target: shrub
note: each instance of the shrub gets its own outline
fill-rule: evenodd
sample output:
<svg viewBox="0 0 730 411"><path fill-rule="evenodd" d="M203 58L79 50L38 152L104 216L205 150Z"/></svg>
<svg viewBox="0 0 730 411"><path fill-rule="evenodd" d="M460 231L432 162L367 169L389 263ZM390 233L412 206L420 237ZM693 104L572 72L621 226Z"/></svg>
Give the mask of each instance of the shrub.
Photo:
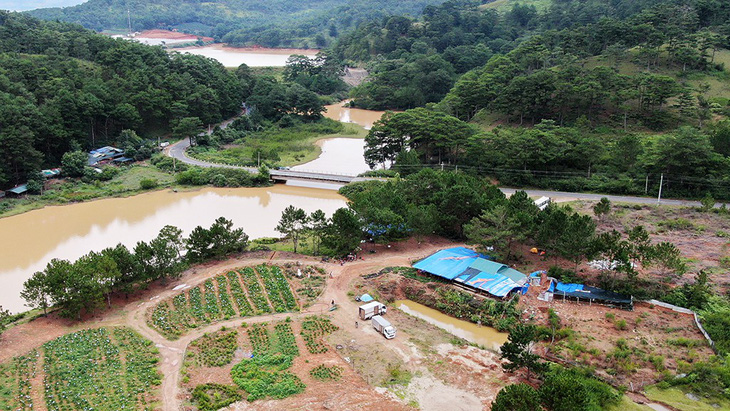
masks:
<svg viewBox="0 0 730 411"><path fill-rule="evenodd" d="M623 319L618 319L614 324L617 330L626 330L627 328L627 322Z"/></svg>
<svg viewBox="0 0 730 411"><path fill-rule="evenodd" d="M543 405L548 409L555 411L592 410L601 410L612 404L616 404L622 396L607 384L597 380L587 371L576 368L566 369L556 366L545 375L544 382L539 391Z"/></svg>
<svg viewBox="0 0 730 411"><path fill-rule="evenodd" d="M139 184L141 189L146 190L152 189L158 186L158 181L155 179L142 179Z"/></svg>
<svg viewBox="0 0 730 411"><path fill-rule="evenodd" d="M505 387L499 392L495 400L492 404L492 411L538 411L542 410L540 403L540 396L538 392L530 386L523 383L512 384Z"/></svg>
<svg viewBox="0 0 730 411"><path fill-rule="evenodd" d="M242 396L237 388L238 387L212 383L205 384L196 386L192 393L193 399L200 411L214 411L222 408L234 402L242 400Z"/></svg>
<svg viewBox="0 0 730 411"><path fill-rule="evenodd" d="M322 364L314 368L310 371L310 375L314 378L323 381L331 380L336 381L340 380L342 376L343 369L338 366L326 366Z"/></svg>

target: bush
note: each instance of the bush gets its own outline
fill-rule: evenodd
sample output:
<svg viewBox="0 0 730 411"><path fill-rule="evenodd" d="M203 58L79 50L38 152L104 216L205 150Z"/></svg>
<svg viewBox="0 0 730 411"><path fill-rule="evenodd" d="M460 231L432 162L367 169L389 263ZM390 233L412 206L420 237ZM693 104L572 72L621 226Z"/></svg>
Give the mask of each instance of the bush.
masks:
<svg viewBox="0 0 730 411"><path fill-rule="evenodd" d="M588 371L579 369L566 369L556 366L545 375L544 382L539 391L543 404L547 409L555 411L571 411L575 410L596 411L603 410L609 405L618 403L622 396L608 385L594 378Z"/></svg>
<svg viewBox="0 0 730 411"><path fill-rule="evenodd" d="M144 190L148 190L157 187L158 183L159 182L155 179L142 179L140 182L140 188Z"/></svg>
<svg viewBox="0 0 730 411"><path fill-rule="evenodd" d="M569 283L584 284L584 280L577 275L574 271L566 269L561 268L557 266L551 266L548 271L548 276L555 278L564 283Z"/></svg>
<svg viewBox="0 0 730 411"><path fill-rule="evenodd" d="M522 383L505 386L498 394L495 400L492 404L492 411L538 411L542 410L540 403L540 396L538 392L530 386Z"/></svg>
<svg viewBox="0 0 730 411"><path fill-rule="evenodd" d="M200 411L214 411L222 408L234 402L242 400L242 396L239 391L235 386L231 386L213 383L204 384L196 386L192 393L193 399Z"/></svg>

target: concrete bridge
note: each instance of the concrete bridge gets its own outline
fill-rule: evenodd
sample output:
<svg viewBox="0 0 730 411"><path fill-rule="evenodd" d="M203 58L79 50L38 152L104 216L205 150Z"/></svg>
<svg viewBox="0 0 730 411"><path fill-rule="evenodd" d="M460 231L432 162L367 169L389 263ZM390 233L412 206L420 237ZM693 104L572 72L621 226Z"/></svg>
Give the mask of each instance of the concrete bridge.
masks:
<svg viewBox="0 0 730 411"><path fill-rule="evenodd" d="M370 178L359 177L352 175L330 173L328 172L304 171L290 170L270 170L270 176L272 180L276 182L281 181L298 180L340 184L348 184L353 182L370 180Z"/></svg>

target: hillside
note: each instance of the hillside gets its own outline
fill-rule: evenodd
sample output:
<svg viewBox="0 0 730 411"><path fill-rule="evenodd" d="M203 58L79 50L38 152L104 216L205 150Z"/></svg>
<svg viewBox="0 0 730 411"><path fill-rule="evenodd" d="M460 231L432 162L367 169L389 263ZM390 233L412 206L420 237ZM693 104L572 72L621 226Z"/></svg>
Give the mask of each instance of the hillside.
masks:
<svg viewBox="0 0 730 411"><path fill-rule="evenodd" d="M377 20L389 15L419 15L428 4L440 4L444 0L411 0L396 2L385 0L364 1L360 0L305 0L293 2L285 0L220 0L211 2L159 0L146 1L138 0L91 0L75 7L41 9L28 12L33 16L47 20L56 20L81 24L85 27L99 31L124 29L128 27L127 10L130 12L132 29L136 31L157 28L177 29L195 34L213 37L217 40L236 45L323 47L341 31L354 27L363 22Z"/></svg>

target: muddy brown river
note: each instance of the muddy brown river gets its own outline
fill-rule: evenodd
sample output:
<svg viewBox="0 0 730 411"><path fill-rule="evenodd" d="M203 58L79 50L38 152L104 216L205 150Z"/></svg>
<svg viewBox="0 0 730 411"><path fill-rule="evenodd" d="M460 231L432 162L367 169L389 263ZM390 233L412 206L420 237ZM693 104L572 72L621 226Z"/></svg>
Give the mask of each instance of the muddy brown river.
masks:
<svg viewBox="0 0 730 411"><path fill-rule="evenodd" d="M355 108L344 107L347 101L325 106L326 110L323 115L328 118L345 123L350 123L357 124L369 130L375 122L379 120L385 112L383 111L366 110Z"/></svg>
<svg viewBox="0 0 730 411"><path fill-rule="evenodd" d="M18 215L0 219L0 306L15 313L27 309L19 295L24 281L37 271L43 270L48 262L54 258L73 260L91 251L96 251L121 243L131 248L140 240L147 241L155 237L163 226L172 225L181 228L187 236L196 225L210 226L217 217L223 216L233 221L235 227L242 227L251 238L278 236L274 229L284 208L292 204L309 212L321 209L329 216L338 208L345 206L345 199L333 190L276 185L268 188L207 188L188 192L158 191L125 198L106 199L61 206L52 206Z"/></svg>

